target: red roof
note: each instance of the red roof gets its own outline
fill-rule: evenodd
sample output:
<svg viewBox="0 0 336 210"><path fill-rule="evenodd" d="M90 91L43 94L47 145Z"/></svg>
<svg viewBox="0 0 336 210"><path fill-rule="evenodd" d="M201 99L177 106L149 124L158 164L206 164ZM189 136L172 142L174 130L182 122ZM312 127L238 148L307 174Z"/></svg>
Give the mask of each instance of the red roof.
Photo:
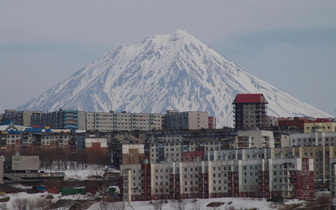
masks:
<svg viewBox="0 0 336 210"><path fill-rule="evenodd" d="M263 96L263 94L237 94L235 101L235 103L260 103L264 102L262 103L267 103Z"/></svg>
<svg viewBox="0 0 336 210"><path fill-rule="evenodd" d="M325 118L319 118L313 121L312 122L312 123L325 122L331 122L331 121Z"/></svg>

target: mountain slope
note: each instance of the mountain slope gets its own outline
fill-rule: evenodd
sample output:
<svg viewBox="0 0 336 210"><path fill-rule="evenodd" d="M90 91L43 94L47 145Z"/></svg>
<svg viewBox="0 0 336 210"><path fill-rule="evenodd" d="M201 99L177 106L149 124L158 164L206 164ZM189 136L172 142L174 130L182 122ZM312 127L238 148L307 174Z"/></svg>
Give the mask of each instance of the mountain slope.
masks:
<svg viewBox="0 0 336 210"><path fill-rule="evenodd" d="M171 34L157 35L151 38L147 38L139 45L126 47L122 46L107 53L103 57L87 66L63 82L53 87L38 97L19 107L18 110L55 110L59 108L76 109L90 111L119 111L151 113L164 113L168 110L175 109L181 111L207 111L217 118L217 127L225 126L231 126L233 122L232 103L237 93L263 93L268 103L267 114L273 116L302 116L329 117L329 115L311 106L296 99L288 94L249 74L235 64L224 57L186 32L178 30Z"/></svg>

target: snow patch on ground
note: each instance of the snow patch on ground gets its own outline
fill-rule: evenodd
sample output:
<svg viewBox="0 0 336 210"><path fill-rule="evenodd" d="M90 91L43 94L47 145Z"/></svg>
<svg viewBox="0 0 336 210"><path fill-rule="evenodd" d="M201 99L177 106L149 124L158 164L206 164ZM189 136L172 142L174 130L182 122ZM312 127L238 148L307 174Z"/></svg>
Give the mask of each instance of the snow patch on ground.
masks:
<svg viewBox="0 0 336 210"><path fill-rule="evenodd" d="M218 209L222 210L231 208L232 207L235 209L249 209L254 208L260 210L268 210L277 209L281 207L280 205L276 205L272 202L267 202L266 199L238 198L213 198L211 199L197 199L196 203L194 199L186 199L182 201L183 209L191 209L196 206L200 207L197 209L207 210ZM69 201L71 200L76 201L91 201L91 202L97 198L96 196L87 194L88 195L71 195L63 196L60 194L50 194L46 192L42 193L32 194L21 192L22 193L11 194L7 194L0 196L0 200L1 199L8 197L10 198L8 202L0 203L0 209L17 209L19 204L23 205L25 201L27 207L27 201L30 207L36 208L37 203L43 204L43 201L50 200L53 204L60 200ZM123 209L120 207L125 206L125 210L155 210L155 205L161 205L161 210L172 210L177 209L176 205L182 204L177 201L173 201L170 200L166 201L148 201L126 202L116 202L112 203L106 202L96 202L88 208L89 210L104 209ZM299 200L289 200L284 203L289 205L294 204L303 204L306 202ZM208 203L209 204L213 202L219 202L223 204L216 208L212 207L207 207ZM65 210L71 207L61 207ZM47 197L52 197L48 200Z"/></svg>
<svg viewBox="0 0 336 210"><path fill-rule="evenodd" d="M183 203L184 209L193 209L193 205L197 205L200 209L204 210L221 209L229 209L231 206L235 209L252 209L254 208L260 210L269 210L276 209L281 206L277 206L272 202L267 202L266 199L239 198L214 198L210 199L197 199L195 204L195 199L186 199L182 201ZM146 201L138 201L134 202L124 202L122 205L122 202L111 203L107 203L103 204L102 202L98 202L92 205L89 209L93 210L103 206L107 207L111 209L115 209L117 207L124 205L126 210L155 210L155 205L159 204L161 201L152 201L154 202ZM170 210L179 209L175 207L180 202L176 201L170 201L170 200L166 202L162 201L161 206L162 207L158 209L166 210ZM223 204L216 208L212 207L207 207L208 203L209 204L213 202L219 202ZM290 204L303 203L305 201L296 200L290 200Z"/></svg>

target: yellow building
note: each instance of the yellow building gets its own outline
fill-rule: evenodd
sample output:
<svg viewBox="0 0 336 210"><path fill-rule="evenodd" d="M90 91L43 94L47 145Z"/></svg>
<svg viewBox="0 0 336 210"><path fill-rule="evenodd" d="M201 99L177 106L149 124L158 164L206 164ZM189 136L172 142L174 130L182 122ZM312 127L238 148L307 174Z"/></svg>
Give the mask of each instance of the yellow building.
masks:
<svg viewBox="0 0 336 210"><path fill-rule="evenodd" d="M325 132L336 132L336 123L328 120L329 119L315 119L317 120L308 123L304 123L304 133L308 133Z"/></svg>
<svg viewBox="0 0 336 210"><path fill-rule="evenodd" d="M314 159L314 178L316 183L321 183L326 184L330 179L331 174L330 173L330 166L336 158L336 146L313 146L295 147L273 148L271 154L271 159L284 158L289 158L293 157L300 158L305 158Z"/></svg>

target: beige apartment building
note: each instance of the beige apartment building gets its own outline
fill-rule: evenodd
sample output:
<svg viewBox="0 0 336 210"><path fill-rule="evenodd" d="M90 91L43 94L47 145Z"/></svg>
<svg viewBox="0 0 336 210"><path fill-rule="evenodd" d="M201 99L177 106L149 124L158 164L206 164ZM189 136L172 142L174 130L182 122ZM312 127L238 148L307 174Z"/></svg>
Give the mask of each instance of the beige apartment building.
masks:
<svg viewBox="0 0 336 210"><path fill-rule="evenodd" d="M117 131L122 131L145 130L161 130L164 117L164 114L139 113L128 113L124 112L118 113L112 112L87 112L86 120L87 124L86 126L88 131L98 131L102 132Z"/></svg>
<svg viewBox="0 0 336 210"><path fill-rule="evenodd" d="M293 157L300 158L308 158L313 160L314 168L314 178L316 183L326 184L330 180L331 176L330 172L331 170L330 166L333 162L336 157L336 146L319 146L298 146L283 148L273 148L271 153L272 159Z"/></svg>
<svg viewBox="0 0 336 210"><path fill-rule="evenodd" d="M308 123L304 123L304 133L323 133L332 132L336 132L336 122L331 121L327 119L317 119L313 121Z"/></svg>

